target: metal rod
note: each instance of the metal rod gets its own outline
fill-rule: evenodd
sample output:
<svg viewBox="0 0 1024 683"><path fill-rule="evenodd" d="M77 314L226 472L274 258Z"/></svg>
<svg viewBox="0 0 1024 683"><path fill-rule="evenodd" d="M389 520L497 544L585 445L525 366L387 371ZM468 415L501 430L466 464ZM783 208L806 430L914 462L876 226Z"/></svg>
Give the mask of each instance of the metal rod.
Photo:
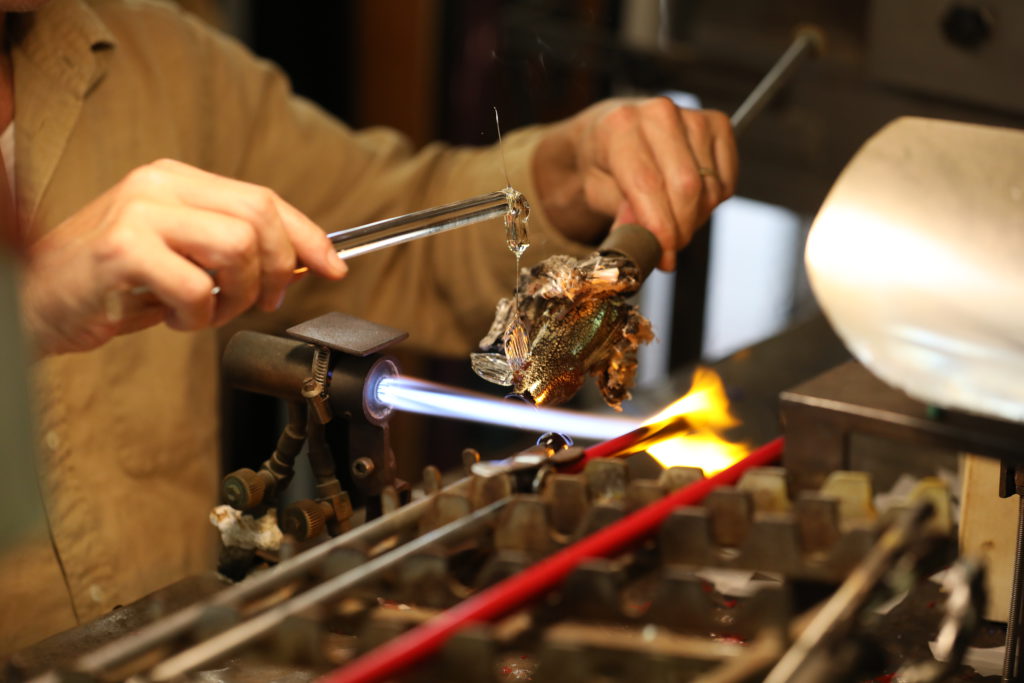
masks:
<svg viewBox="0 0 1024 683"><path fill-rule="evenodd" d="M221 658L255 639L268 633L291 616L339 597L344 592L394 566L411 555L437 543L456 540L491 521L512 498L506 497L477 510L471 514L444 525L393 550L378 556L349 571L315 586L297 596L173 656L153 668L148 678L157 681L169 680Z"/></svg>
<svg viewBox="0 0 1024 683"><path fill-rule="evenodd" d="M821 647L825 647L851 627L851 622L893 564L894 558L922 533L924 526L934 516L934 508L926 503L909 510L899 521L888 528L864 558L853 570L839 588L815 615L791 648L786 652L765 679L764 683L792 683L798 680Z"/></svg>
<svg viewBox="0 0 1024 683"><path fill-rule="evenodd" d="M326 235L330 240L343 248L345 244L361 237L374 236L394 228L406 228L422 222L434 219L449 219L471 209L480 208L490 209L497 208L508 209L509 196L504 189L442 205L421 210L395 217L383 219L360 226L337 231Z"/></svg>
<svg viewBox="0 0 1024 683"><path fill-rule="evenodd" d="M775 95L786 83L797 68L806 57L823 51L824 43L823 33L818 27L805 26L798 29L794 39L788 48L737 109L730 119L736 136L741 135L752 121Z"/></svg>
<svg viewBox="0 0 1024 683"><path fill-rule="evenodd" d="M1018 680L1018 655L1020 635L1020 625L1022 609L1022 593L1024 593L1024 549L1024 495L1019 495L1017 532L1011 588L1011 593L1006 634L1004 659L1001 683L1013 683Z"/></svg>
<svg viewBox="0 0 1024 683"><path fill-rule="evenodd" d="M339 548L374 544L416 523L430 508L434 496L427 496L403 506L388 515L376 519L316 546L266 571L225 589L208 600L187 607L84 655L74 663L71 670L96 676L109 669L121 665L160 644L185 632L199 621L209 607L235 605L301 576L305 572L320 563L332 552ZM444 488L441 493L449 494L464 493L471 478L466 477Z"/></svg>
<svg viewBox="0 0 1024 683"><path fill-rule="evenodd" d="M524 570L468 598L454 607L395 638L321 679L322 683L361 683L386 679L409 667L437 650L453 635L472 623L497 618L527 603L560 583L570 572L586 559L615 555L651 534L676 507L695 504L717 487L733 483L749 468L768 465L780 456L784 442L779 438L755 451L742 460L710 478L701 480L676 491L546 558Z"/></svg>
<svg viewBox="0 0 1024 683"><path fill-rule="evenodd" d="M390 246L440 233L486 220L503 216L509 212L509 197L505 191L498 191L457 202L375 222L366 225L330 233L328 237L334 244L341 258L349 258Z"/></svg>
<svg viewBox="0 0 1024 683"><path fill-rule="evenodd" d="M447 204L377 221L367 224L330 233L326 236L335 245L339 258L347 259L382 249L506 215L515 208L516 203L525 205L525 199L511 187ZM304 266L293 270L297 274L306 272L309 268Z"/></svg>

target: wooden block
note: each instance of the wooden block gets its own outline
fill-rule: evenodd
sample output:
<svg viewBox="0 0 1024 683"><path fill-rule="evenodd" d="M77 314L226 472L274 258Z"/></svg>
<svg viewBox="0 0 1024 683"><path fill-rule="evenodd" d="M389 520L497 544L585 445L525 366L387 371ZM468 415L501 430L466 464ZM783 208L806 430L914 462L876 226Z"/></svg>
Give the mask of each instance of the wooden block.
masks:
<svg viewBox="0 0 1024 683"><path fill-rule="evenodd" d="M985 562L987 598L985 618L996 621L1007 622L1013 569L1019 504L1017 496L1003 499L998 497L1000 463L994 459L973 455L964 455L961 518L959 533L961 555L980 558Z"/></svg>

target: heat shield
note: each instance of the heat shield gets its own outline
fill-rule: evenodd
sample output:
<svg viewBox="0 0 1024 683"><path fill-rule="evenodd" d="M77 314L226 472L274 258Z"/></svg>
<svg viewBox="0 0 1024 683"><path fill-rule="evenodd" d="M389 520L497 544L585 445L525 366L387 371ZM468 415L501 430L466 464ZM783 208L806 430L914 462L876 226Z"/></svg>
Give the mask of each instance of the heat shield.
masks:
<svg viewBox="0 0 1024 683"><path fill-rule="evenodd" d="M851 352L878 377L924 402L1024 423L1024 131L921 118L904 118L894 121L868 140L842 172L815 219L804 254L813 291L830 321Z"/></svg>

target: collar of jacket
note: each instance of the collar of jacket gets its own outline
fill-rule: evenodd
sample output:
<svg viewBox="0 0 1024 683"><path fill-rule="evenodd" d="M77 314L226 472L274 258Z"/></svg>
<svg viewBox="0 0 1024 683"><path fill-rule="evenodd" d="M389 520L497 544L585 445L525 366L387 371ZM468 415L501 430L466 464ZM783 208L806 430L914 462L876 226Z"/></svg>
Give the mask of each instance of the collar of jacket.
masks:
<svg viewBox="0 0 1024 683"><path fill-rule="evenodd" d="M59 84L79 97L84 97L90 89L96 85L105 73L107 52L116 44L112 33L88 4L82 0L52 0L35 12L20 14L8 13L14 50L33 62L46 76L49 84Z"/></svg>
<svg viewBox="0 0 1024 683"><path fill-rule="evenodd" d="M81 108L82 101L104 77L115 40L114 35L84 0L53 0L35 12L23 14L7 14L14 67L16 156L15 170L19 212L28 235L33 234L32 223L36 207L51 177Z"/></svg>

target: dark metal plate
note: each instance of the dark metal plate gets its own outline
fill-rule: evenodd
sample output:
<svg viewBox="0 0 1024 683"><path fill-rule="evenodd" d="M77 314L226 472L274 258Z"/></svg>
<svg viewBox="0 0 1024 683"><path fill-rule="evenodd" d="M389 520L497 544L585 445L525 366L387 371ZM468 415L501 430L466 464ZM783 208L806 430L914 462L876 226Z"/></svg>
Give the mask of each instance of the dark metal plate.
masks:
<svg viewBox="0 0 1024 683"><path fill-rule="evenodd" d="M409 333L339 312L331 312L287 329L287 333L294 338L320 345L352 355L363 357L387 348L407 338Z"/></svg>
<svg viewBox="0 0 1024 683"><path fill-rule="evenodd" d="M851 434L864 434L898 442L980 454L1010 462L1021 462L1024 457L1024 425L956 411L935 409L882 382L856 361L849 361L780 394L780 409L787 439L784 459L792 485L801 490L818 487L830 471L851 468L848 448Z"/></svg>

